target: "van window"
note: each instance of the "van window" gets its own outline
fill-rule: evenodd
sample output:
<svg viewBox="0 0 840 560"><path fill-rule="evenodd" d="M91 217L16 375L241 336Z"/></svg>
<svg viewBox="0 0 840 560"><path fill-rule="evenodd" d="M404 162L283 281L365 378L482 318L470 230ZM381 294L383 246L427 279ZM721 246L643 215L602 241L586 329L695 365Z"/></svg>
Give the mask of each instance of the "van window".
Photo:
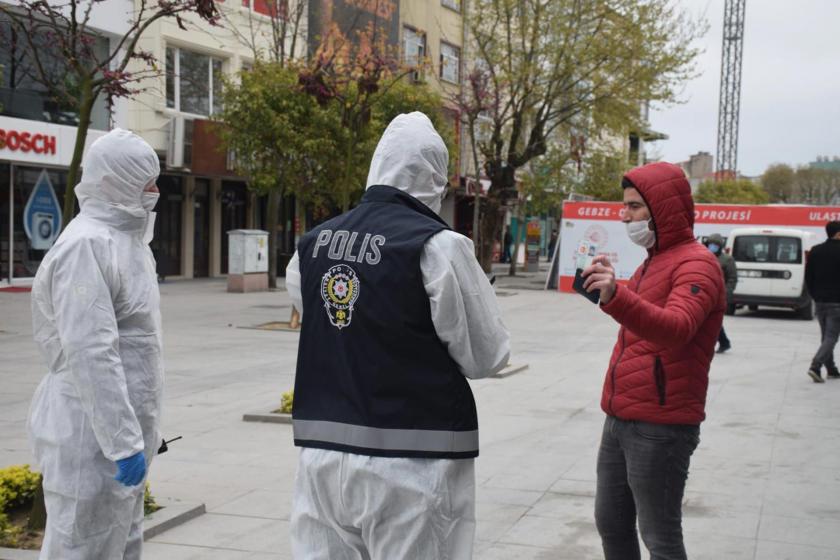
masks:
<svg viewBox="0 0 840 560"><path fill-rule="evenodd" d="M784 263L801 263L801 241L799 238L785 237L776 238L776 260L773 262Z"/></svg>
<svg viewBox="0 0 840 560"><path fill-rule="evenodd" d="M734 246L733 255L736 261L741 262L796 264L802 263L801 239L794 237L782 237L759 235L736 236Z"/></svg>

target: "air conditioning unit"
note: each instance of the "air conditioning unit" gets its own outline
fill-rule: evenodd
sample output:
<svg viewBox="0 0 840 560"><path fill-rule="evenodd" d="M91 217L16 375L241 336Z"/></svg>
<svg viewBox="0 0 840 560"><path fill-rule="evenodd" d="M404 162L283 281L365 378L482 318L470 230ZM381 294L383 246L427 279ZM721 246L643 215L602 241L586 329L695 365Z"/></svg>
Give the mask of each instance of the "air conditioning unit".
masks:
<svg viewBox="0 0 840 560"><path fill-rule="evenodd" d="M170 118L169 129L169 139L166 157L166 164L168 168L190 168L192 163L193 120L179 116Z"/></svg>

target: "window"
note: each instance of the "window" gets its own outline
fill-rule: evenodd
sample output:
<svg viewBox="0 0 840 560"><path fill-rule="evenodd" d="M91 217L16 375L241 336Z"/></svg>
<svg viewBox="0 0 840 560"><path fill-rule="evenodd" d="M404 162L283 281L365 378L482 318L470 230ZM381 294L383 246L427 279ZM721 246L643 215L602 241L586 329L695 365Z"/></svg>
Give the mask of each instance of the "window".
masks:
<svg viewBox="0 0 840 560"><path fill-rule="evenodd" d="M177 111L199 115L208 115L219 111L221 107L222 67L222 60L176 47L166 47L166 106Z"/></svg>
<svg viewBox="0 0 840 560"><path fill-rule="evenodd" d="M444 42L441 43L440 66L440 76L443 80L456 84L460 82L460 50L459 48Z"/></svg>
<svg viewBox="0 0 840 560"><path fill-rule="evenodd" d="M780 237L761 235L751 235L747 236L739 236L735 239L733 255L736 261L741 262L800 264L802 260L801 239L793 237Z"/></svg>
<svg viewBox="0 0 840 560"><path fill-rule="evenodd" d="M793 263L801 263L801 241L799 238L785 237L778 237L776 241L775 262L792 264Z"/></svg>
<svg viewBox="0 0 840 560"><path fill-rule="evenodd" d="M441 0L441 5L442 5L456 11L460 12L460 4L461 4L460 0Z"/></svg>
<svg viewBox="0 0 840 560"><path fill-rule="evenodd" d="M426 45L425 42L425 36L414 29L409 27L403 27L403 62L410 67L417 67L421 65L425 56Z"/></svg>
<svg viewBox="0 0 840 560"><path fill-rule="evenodd" d="M266 16L273 17L276 15L283 19L285 19L288 12L288 0L242 0L242 5L244 8L248 8L255 12Z"/></svg>
<svg viewBox="0 0 840 560"><path fill-rule="evenodd" d="M49 82L63 84L70 96L53 95L41 79L36 59L27 39L21 37L5 14L0 13L0 115L30 120L73 126L79 125L78 104L73 100L79 98L79 90L68 73L68 62L58 43L44 27L38 27L32 39L39 56L40 66ZM110 45L108 38L96 35L85 35L89 39L92 56L80 62L89 68L108 57ZM99 95L95 101L91 116L91 129L108 130L110 115L104 95Z"/></svg>

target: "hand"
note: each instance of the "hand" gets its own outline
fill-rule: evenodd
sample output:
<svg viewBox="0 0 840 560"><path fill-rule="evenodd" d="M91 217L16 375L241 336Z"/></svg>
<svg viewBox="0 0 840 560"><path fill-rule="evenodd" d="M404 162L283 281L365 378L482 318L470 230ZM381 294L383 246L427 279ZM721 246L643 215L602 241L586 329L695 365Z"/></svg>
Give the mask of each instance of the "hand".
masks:
<svg viewBox="0 0 840 560"><path fill-rule="evenodd" d="M616 286L615 272L607 255L598 255L593 259L592 264L583 271L582 275L585 279L584 284L584 288L587 292L591 292L595 290L600 290L600 300L601 304L607 304L615 294Z"/></svg>
<svg viewBox="0 0 840 560"><path fill-rule="evenodd" d="M146 463L144 454L141 452L130 457L116 461L118 472L114 479L126 486L135 486L139 484L144 480L146 473Z"/></svg>

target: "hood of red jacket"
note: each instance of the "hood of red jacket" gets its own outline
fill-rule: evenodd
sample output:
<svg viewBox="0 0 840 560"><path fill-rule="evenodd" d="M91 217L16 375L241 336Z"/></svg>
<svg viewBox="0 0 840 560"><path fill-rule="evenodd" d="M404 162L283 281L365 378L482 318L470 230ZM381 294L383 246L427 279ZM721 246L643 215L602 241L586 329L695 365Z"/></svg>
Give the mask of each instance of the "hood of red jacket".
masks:
<svg viewBox="0 0 840 560"><path fill-rule="evenodd" d="M674 164L659 162L632 169L623 177L634 185L645 201L651 214L656 234L656 244L653 248L653 252L662 251L695 238L693 230L695 214L690 185L682 169Z"/></svg>

